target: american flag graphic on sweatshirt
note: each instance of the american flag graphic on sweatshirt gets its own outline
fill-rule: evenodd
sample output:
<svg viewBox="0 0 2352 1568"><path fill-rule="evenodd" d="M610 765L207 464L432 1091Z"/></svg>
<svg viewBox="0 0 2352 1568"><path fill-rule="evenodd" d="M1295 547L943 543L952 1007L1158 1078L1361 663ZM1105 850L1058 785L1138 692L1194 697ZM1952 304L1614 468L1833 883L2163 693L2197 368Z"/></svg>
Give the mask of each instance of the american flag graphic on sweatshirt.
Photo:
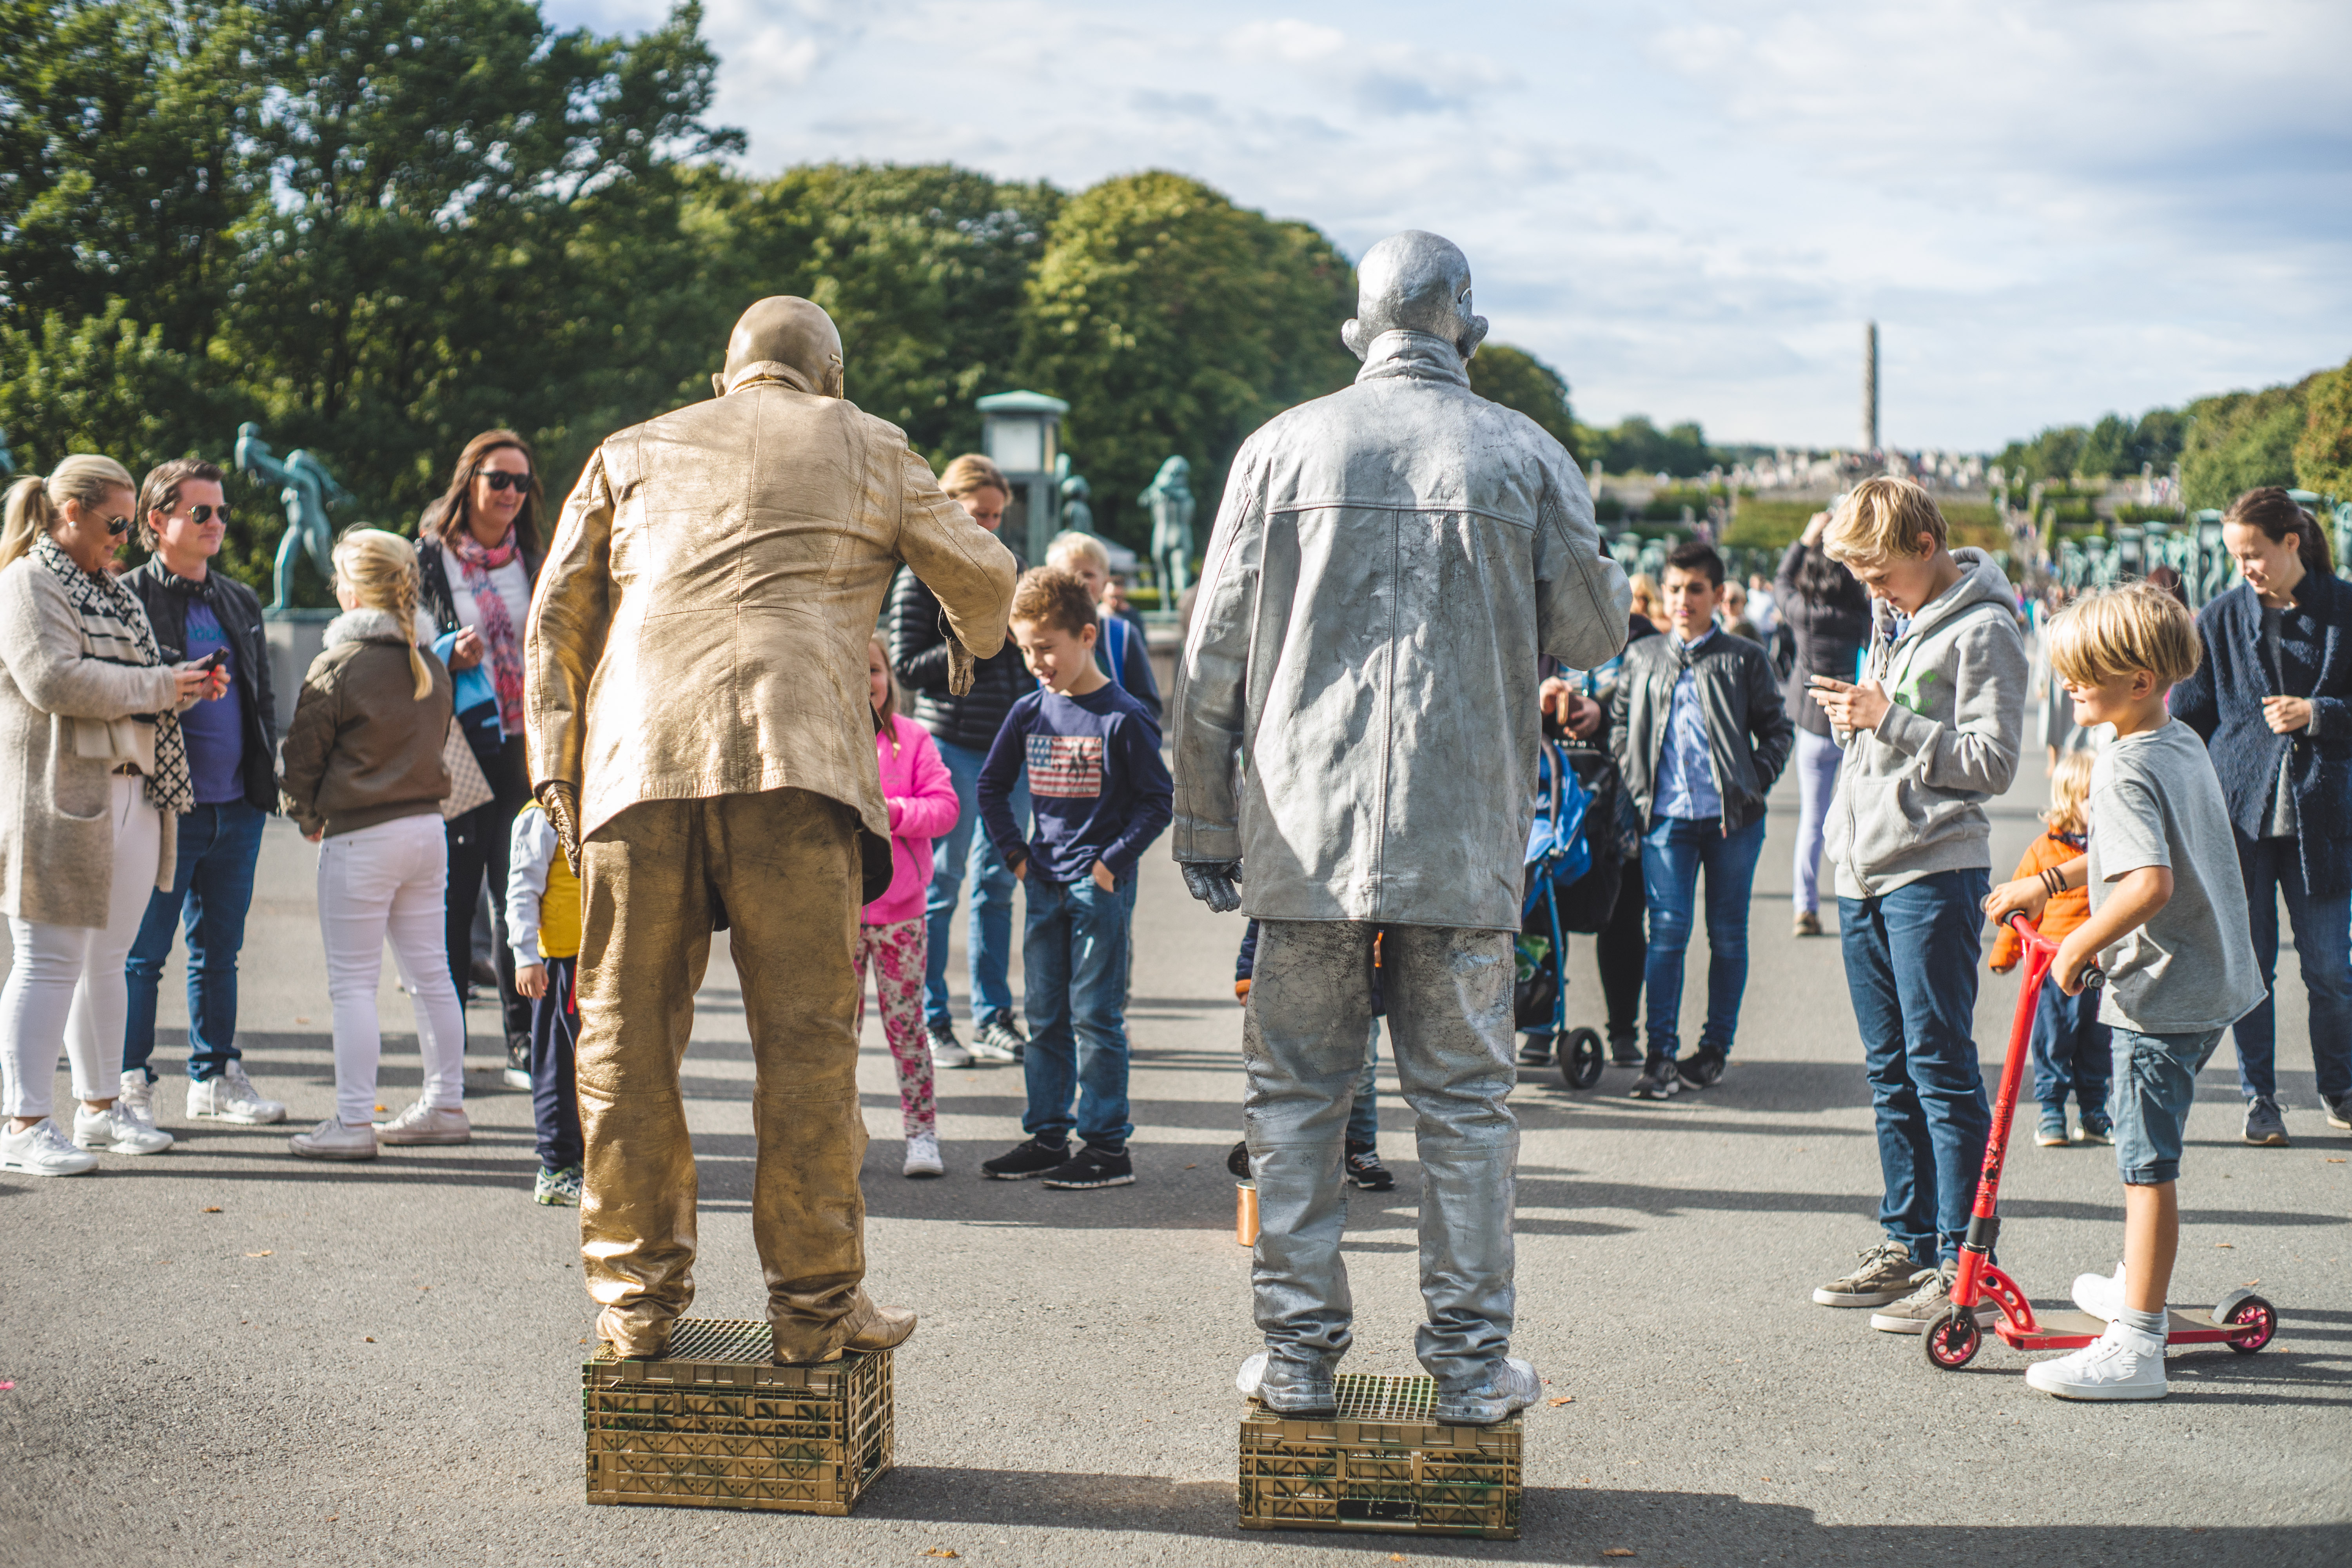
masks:
<svg viewBox="0 0 2352 1568"><path fill-rule="evenodd" d="M1032 732L1025 737L1029 784L1033 795L1055 798L1093 798L1102 794L1104 742L1100 737L1090 735L1063 735Z"/></svg>

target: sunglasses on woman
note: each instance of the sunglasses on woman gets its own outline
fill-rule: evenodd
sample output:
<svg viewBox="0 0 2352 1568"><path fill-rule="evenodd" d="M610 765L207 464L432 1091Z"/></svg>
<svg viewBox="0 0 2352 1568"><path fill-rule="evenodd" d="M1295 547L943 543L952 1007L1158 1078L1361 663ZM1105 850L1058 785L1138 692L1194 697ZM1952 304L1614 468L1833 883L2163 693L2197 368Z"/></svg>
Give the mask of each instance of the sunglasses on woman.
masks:
<svg viewBox="0 0 2352 1568"><path fill-rule="evenodd" d="M131 526L131 519L127 516L116 516L103 520L110 536L120 537L128 532Z"/></svg>
<svg viewBox="0 0 2352 1568"><path fill-rule="evenodd" d="M478 469L475 476L483 479L494 492L502 492L510 489L519 491L527 491L531 482L530 473L514 473L503 470Z"/></svg>

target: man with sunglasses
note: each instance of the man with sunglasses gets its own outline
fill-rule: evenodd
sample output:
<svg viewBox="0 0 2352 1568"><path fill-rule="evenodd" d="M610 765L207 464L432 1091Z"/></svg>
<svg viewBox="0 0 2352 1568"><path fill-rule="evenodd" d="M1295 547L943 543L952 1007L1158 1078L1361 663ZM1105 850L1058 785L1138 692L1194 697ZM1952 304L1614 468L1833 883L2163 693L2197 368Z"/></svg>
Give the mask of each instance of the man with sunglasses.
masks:
<svg viewBox="0 0 2352 1568"><path fill-rule="evenodd" d="M179 924L188 939L188 1117L249 1125L280 1121L286 1107L256 1092L236 1047L238 963L264 823L277 804L275 705L259 598L252 589L209 566L224 542L228 519L221 469L198 458L168 460L145 476L136 525L149 558L122 579L144 607L167 663L217 657L229 679L220 700L197 703L180 716L195 805L179 822L177 864L169 887L154 891L127 962L128 1005L121 1068L121 1100L152 1121L152 1055L161 975Z"/></svg>

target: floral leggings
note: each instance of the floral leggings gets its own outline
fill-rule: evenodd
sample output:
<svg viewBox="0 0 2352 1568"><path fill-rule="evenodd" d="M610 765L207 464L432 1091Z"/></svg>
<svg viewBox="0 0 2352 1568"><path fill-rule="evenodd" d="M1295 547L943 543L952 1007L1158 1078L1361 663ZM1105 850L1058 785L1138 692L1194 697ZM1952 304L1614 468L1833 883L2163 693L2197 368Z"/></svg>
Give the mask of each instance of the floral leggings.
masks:
<svg viewBox="0 0 2352 1568"><path fill-rule="evenodd" d="M926 958L926 921L919 917L887 925L861 925L855 957L859 982L859 1028L864 1023L865 977L870 958L886 1038L896 1066L906 1137L935 1132L933 1061L922 1017L921 996Z"/></svg>

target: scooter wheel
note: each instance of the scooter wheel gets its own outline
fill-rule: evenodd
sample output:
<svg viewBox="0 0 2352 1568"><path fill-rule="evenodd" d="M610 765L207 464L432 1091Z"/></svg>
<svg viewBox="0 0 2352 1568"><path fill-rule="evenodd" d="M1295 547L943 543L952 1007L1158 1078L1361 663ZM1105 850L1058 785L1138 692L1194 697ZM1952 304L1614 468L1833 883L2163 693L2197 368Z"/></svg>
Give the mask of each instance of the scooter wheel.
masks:
<svg viewBox="0 0 2352 1568"><path fill-rule="evenodd" d="M2232 1351L2241 1353L2254 1353L2266 1346L2273 1336L2276 1325L2276 1310L2266 1300L2257 1296L2246 1296L2230 1310L2227 1321L2254 1331L2242 1338L2234 1338L2227 1342Z"/></svg>
<svg viewBox="0 0 2352 1568"><path fill-rule="evenodd" d="M1580 1090L1592 1088L1601 1078L1606 1058L1603 1043L1597 1031L1585 1027L1570 1031L1564 1038L1557 1058L1560 1063L1563 1079L1569 1089Z"/></svg>
<svg viewBox="0 0 2352 1568"><path fill-rule="evenodd" d="M1972 1362L1982 1344L1982 1333L1971 1312L1954 1306L1927 1327L1921 1338L1922 1351L1930 1364L1941 1370L1958 1370Z"/></svg>

